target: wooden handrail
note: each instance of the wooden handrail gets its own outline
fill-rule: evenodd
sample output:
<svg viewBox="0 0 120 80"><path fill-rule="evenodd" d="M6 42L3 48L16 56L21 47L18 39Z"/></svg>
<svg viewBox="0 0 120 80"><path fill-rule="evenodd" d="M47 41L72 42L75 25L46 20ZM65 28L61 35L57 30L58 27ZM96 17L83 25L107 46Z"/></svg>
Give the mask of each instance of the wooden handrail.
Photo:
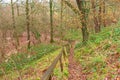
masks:
<svg viewBox="0 0 120 80"><path fill-rule="evenodd" d="M50 66L48 67L47 72L46 70L41 79L42 80L51 80L52 78L53 71L56 66L59 60L60 62L61 73L62 71L63 73L63 69L62 58L62 54L65 58L65 53L64 46L63 48L59 54L54 60Z"/></svg>
<svg viewBox="0 0 120 80"><path fill-rule="evenodd" d="M62 53L60 53L56 58L48 69L45 73L41 79L42 80L49 80L50 77L53 71L53 70L55 67L57 63L62 55Z"/></svg>

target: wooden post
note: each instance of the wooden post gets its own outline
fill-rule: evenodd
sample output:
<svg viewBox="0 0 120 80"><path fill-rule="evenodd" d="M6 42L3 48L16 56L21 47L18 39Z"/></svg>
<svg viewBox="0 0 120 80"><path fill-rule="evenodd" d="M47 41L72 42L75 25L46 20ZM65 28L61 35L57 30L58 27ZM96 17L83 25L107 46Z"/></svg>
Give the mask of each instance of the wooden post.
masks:
<svg viewBox="0 0 120 80"><path fill-rule="evenodd" d="M52 80L52 74L49 78L49 80Z"/></svg>
<svg viewBox="0 0 120 80"><path fill-rule="evenodd" d="M65 61L66 61L65 56L66 58L65 48L63 46L63 56Z"/></svg>
<svg viewBox="0 0 120 80"><path fill-rule="evenodd" d="M63 66L62 59L62 55L60 59L60 64L61 72L63 72Z"/></svg>
<svg viewBox="0 0 120 80"><path fill-rule="evenodd" d="M70 47L69 43L66 47L66 52L69 53Z"/></svg>

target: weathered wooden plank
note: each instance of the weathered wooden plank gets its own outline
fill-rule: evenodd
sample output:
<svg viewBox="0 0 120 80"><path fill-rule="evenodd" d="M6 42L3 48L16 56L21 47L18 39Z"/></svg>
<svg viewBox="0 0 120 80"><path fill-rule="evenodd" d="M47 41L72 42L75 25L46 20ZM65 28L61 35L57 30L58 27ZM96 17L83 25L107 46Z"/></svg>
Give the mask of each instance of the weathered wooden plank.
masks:
<svg viewBox="0 0 120 80"><path fill-rule="evenodd" d="M62 56L63 51L63 49L55 59L46 72L44 73L42 78L40 79L43 80L50 80L51 74L52 74L54 69L56 66L56 65Z"/></svg>
<svg viewBox="0 0 120 80"><path fill-rule="evenodd" d="M42 80L52 80L52 77L53 71L56 66L59 60L60 64L61 72L63 72L63 66L62 59L62 55L65 59L66 55L65 52L65 48L64 47L68 48L69 46L69 44L65 44L64 46L63 44L63 47L60 53L59 54L54 60L50 66L51 67L48 67L47 71L44 73L41 79Z"/></svg>
<svg viewBox="0 0 120 80"><path fill-rule="evenodd" d="M62 59L62 55L59 60L60 60L60 67L62 73L63 71L63 66Z"/></svg>

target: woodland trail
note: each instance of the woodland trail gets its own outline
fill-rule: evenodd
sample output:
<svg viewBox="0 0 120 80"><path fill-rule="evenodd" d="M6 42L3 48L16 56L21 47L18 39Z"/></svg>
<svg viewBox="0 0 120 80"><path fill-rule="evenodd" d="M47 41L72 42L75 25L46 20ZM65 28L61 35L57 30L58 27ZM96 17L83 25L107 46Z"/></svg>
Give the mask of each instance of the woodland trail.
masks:
<svg viewBox="0 0 120 80"><path fill-rule="evenodd" d="M68 58L69 64L68 66L69 74L68 80L86 80L86 75L83 74L82 71L81 65L75 61L74 56L74 52L75 42L72 42L71 44L70 53Z"/></svg>

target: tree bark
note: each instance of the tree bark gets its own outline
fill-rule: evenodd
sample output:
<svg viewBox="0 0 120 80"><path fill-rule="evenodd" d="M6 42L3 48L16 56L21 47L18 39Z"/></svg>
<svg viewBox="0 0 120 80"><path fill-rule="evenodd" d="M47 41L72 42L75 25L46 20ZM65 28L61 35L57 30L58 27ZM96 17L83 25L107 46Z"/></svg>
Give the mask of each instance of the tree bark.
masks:
<svg viewBox="0 0 120 80"><path fill-rule="evenodd" d="M81 18L81 22L82 26L81 31L82 29L83 42L84 42L88 41L89 35L87 28L87 17L88 13L87 13L85 8L86 4L86 1L84 0L76 0L78 7L81 12L81 16L82 14Z"/></svg>
<svg viewBox="0 0 120 80"><path fill-rule="evenodd" d="M26 20L27 32L27 37L28 45L27 46L29 50L30 48L30 22L29 9L29 2L28 4L29 0L26 0Z"/></svg>
<svg viewBox="0 0 120 80"><path fill-rule="evenodd" d="M69 1L63 0L64 5L65 4L70 8L71 8L72 11L76 14L80 16L81 15L79 10L77 9L75 9L77 8L73 6Z"/></svg>
<svg viewBox="0 0 120 80"><path fill-rule="evenodd" d="M17 10L17 16L21 15L20 14L19 9L19 4L18 3L16 4Z"/></svg>
<svg viewBox="0 0 120 80"><path fill-rule="evenodd" d="M16 50L19 45L19 40L18 35L16 31L16 24L15 20L14 7L13 0L11 0L11 4L12 14L12 23L13 21L12 25L14 30L13 37L16 39L15 44Z"/></svg>
<svg viewBox="0 0 120 80"><path fill-rule="evenodd" d="M106 6L105 0L103 2L103 24L105 28L106 26L106 18L105 20L106 9L105 4Z"/></svg>
<svg viewBox="0 0 120 80"><path fill-rule="evenodd" d="M101 31L102 21L102 4L100 0L99 5L99 11L98 15L99 23L99 33Z"/></svg>
<svg viewBox="0 0 120 80"><path fill-rule="evenodd" d="M95 30L95 34L96 33L100 32L100 24L98 18L99 18L97 14L96 9L95 0L91 0L93 13L94 22L95 26L94 25ZM100 6L99 14L101 14L101 8Z"/></svg>
<svg viewBox="0 0 120 80"><path fill-rule="evenodd" d="M53 43L54 42L53 35L53 0L50 0L50 25L51 29L50 38L51 36L50 42Z"/></svg>
<svg viewBox="0 0 120 80"><path fill-rule="evenodd" d="M63 39L63 0L61 0L61 39Z"/></svg>

